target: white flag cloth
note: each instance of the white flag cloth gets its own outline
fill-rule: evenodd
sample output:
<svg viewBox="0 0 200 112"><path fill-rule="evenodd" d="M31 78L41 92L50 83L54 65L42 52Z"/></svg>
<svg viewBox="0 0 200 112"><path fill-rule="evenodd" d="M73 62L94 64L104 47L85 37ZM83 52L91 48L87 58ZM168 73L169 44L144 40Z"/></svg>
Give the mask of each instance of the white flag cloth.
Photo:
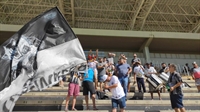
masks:
<svg viewBox="0 0 200 112"><path fill-rule="evenodd" d="M0 47L0 84L0 112L12 112L16 102L21 95L30 91L41 91L54 85L57 84L62 77L72 71L78 72L83 71L87 68L86 63L86 59L81 45L78 39L62 15L57 8L53 8L33 19L23 27L14 35L4 43Z"/></svg>

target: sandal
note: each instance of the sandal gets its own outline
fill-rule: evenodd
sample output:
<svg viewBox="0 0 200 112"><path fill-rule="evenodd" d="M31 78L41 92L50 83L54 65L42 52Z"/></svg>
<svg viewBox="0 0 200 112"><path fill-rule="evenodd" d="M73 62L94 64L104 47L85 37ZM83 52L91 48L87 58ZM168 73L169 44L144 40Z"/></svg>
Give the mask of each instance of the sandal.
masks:
<svg viewBox="0 0 200 112"><path fill-rule="evenodd" d="M68 109L65 109L65 112L68 112Z"/></svg>
<svg viewBox="0 0 200 112"><path fill-rule="evenodd" d="M93 108L93 110L99 110L97 108Z"/></svg>
<svg viewBox="0 0 200 112"><path fill-rule="evenodd" d="M75 108L73 108L72 111L77 111L77 109Z"/></svg>

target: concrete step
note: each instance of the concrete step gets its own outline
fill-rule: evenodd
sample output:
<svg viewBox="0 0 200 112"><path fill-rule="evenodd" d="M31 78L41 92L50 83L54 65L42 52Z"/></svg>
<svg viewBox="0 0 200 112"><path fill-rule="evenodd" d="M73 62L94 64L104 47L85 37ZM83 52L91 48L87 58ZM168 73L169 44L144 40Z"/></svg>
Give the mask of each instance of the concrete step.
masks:
<svg viewBox="0 0 200 112"><path fill-rule="evenodd" d="M127 100L126 104L129 106L133 105L136 106L161 106L170 105L170 101L168 100ZM65 105L65 100L18 100L16 103L16 105ZM200 104L200 100L183 100L184 105L191 106L199 106ZM108 106L109 104L111 107L111 100L96 100L96 105ZM85 100L81 99L77 99L77 100L76 104L79 105L86 105ZM90 103L92 104L91 100L89 100L89 104ZM70 102L71 104L71 101Z"/></svg>
<svg viewBox="0 0 200 112"><path fill-rule="evenodd" d="M43 110L64 110L65 106L65 100L24 100L20 100L16 103L14 111L25 111L32 110L36 111ZM171 109L171 105L169 100L129 100L125 103L127 104L126 109L129 110L167 110ZM185 106L188 110L200 110L200 101L198 100L184 100L183 102ZM103 110L110 110L112 105L111 104L111 100L96 100L96 105L98 109ZM85 110L85 106L86 104L84 100L77 99L76 106L77 109L80 110ZM71 101L70 99L69 108L71 108ZM90 99L89 103L91 107L91 105L92 103Z"/></svg>
<svg viewBox="0 0 200 112"><path fill-rule="evenodd" d="M150 106L162 106L169 105L171 104L169 100L127 100L126 104L132 106L130 105L139 106L143 105ZM189 106L199 105L198 106L200 105L200 101L198 100L191 100L193 101L189 100L183 100L183 104ZM108 106L106 105L111 105L110 100L96 100L96 105L104 105ZM86 104L84 100L83 103L84 106ZM90 105L92 103L91 100L89 101ZM66 101L62 102L65 103L65 102Z"/></svg>
<svg viewBox="0 0 200 112"><path fill-rule="evenodd" d="M182 79L185 80L193 80L192 77L192 76L185 75L181 75ZM66 75L66 79L70 78L70 75ZM131 78L133 78L133 75L131 75Z"/></svg>
<svg viewBox="0 0 200 112"><path fill-rule="evenodd" d="M27 111L31 112L38 111L49 111L47 112L54 111L61 111L65 110L65 106L61 106L55 105L54 106L50 105L40 106L29 105L26 105L22 106L15 106L14 111L20 111L18 112ZM174 112L171 107L172 106L151 106L153 107L149 106L128 106L127 105L126 110L133 110L133 112L160 112L159 110L164 110L162 111L161 112ZM187 106L186 109L187 111L185 112L199 112L200 108L197 106ZM100 110L96 112L101 112L107 110L109 112L111 112L111 106L98 106L97 104L97 108ZM85 107L81 106L77 106L77 104L75 107L78 111L83 112L81 111L85 112L87 112L89 111L85 109ZM92 109L92 105L91 104L90 109ZM71 106L69 106L69 109L71 109ZM92 110L88 110L90 111L94 111Z"/></svg>
<svg viewBox="0 0 200 112"><path fill-rule="evenodd" d="M56 86L43 90L43 92L64 92L68 91L68 87L54 87ZM183 88L183 92L186 93L197 93L197 88ZM130 91L131 92L135 92L136 91L137 93L137 87L133 86L135 87L131 86ZM149 90L148 85L146 88L147 93ZM81 93L83 90L83 89L81 86L80 89ZM100 90L99 86L97 89L98 90Z"/></svg>
<svg viewBox="0 0 200 112"><path fill-rule="evenodd" d="M147 111L141 110L124 110L127 112L173 112L173 110L162 110L156 111L158 110L152 111L145 110ZM30 111L33 112L66 112L64 111ZM97 111L91 111L94 112L111 112L108 110L99 110ZM199 110L185 110L188 112L199 112ZM31 112L29 111L12 111L15 112ZM88 112L88 110L80 110L80 112ZM67 111L70 112L75 112L73 111Z"/></svg>
<svg viewBox="0 0 200 112"><path fill-rule="evenodd" d="M28 92L30 93L23 94L21 97L25 98L32 97L67 97L65 96L69 93L67 92ZM151 98L150 93L128 93L128 96L126 97L134 97L132 96L137 97L141 97L150 98L150 96ZM200 93L184 93L184 98L199 98L200 100ZM169 93L161 93L161 97L164 98L169 98ZM111 97L112 94L109 92L105 94L107 94L107 95ZM154 96L155 98L158 97L157 93L154 93ZM84 95L82 94L84 93L80 92L80 96Z"/></svg>
<svg viewBox="0 0 200 112"><path fill-rule="evenodd" d="M187 82L187 84L189 84L192 88L196 88L195 82ZM69 82L64 82L64 86L67 87L68 87ZM137 83L133 84L132 82L130 85L131 86L137 87ZM149 85L149 83L146 82L145 85L147 88ZM56 87L55 85L54 87ZM98 85L99 87L99 84ZM57 86L58 86L58 85L57 84Z"/></svg>

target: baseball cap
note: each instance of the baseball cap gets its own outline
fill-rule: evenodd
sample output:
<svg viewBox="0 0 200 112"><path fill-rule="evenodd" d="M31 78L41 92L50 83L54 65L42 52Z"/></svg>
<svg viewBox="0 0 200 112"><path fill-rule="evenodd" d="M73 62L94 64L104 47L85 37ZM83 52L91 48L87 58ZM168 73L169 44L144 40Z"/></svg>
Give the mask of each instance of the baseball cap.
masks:
<svg viewBox="0 0 200 112"><path fill-rule="evenodd" d="M139 60L136 60L135 63L141 64Z"/></svg>
<svg viewBox="0 0 200 112"><path fill-rule="evenodd" d="M198 63L194 62L192 64L194 65Z"/></svg>
<svg viewBox="0 0 200 112"><path fill-rule="evenodd" d="M107 75L103 75L102 78L103 82L106 81L106 80L108 76Z"/></svg>

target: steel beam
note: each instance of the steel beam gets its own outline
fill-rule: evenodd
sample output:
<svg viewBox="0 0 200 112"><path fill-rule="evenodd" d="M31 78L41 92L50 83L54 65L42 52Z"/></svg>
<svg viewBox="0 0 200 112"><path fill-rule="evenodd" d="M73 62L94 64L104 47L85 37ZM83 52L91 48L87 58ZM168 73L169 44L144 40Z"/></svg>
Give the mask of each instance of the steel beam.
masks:
<svg viewBox="0 0 200 112"><path fill-rule="evenodd" d="M142 26L141 24L140 30L142 30L146 21L146 19L150 12L152 8L156 2L156 0L153 0L152 3L149 8L145 16L142 21Z"/></svg>
<svg viewBox="0 0 200 112"><path fill-rule="evenodd" d="M198 33L185 33L167 32L160 32L142 31L134 31L116 30L109 30L93 29L75 28L73 28L73 32L74 31L76 35L83 35L100 36L109 36L114 38L115 37L122 37L120 38L126 37L133 38L131 37L144 38L148 38L154 36L154 38L172 39L185 39L198 40L199 42L200 38L200 34ZM16 32L17 31L23 26L21 25L14 25L0 24L0 31Z"/></svg>
<svg viewBox="0 0 200 112"><path fill-rule="evenodd" d="M198 33L200 29L200 24L198 24L198 26L196 30L195 29L194 33Z"/></svg>
<svg viewBox="0 0 200 112"><path fill-rule="evenodd" d="M76 26L75 25L75 17L74 4L74 0L70 0L71 2L71 6L72 18L72 27Z"/></svg>
<svg viewBox="0 0 200 112"><path fill-rule="evenodd" d="M58 0L59 8L62 14L66 13L64 11L63 0Z"/></svg>
<svg viewBox="0 0 200 112"><path fill-rule="evenodd" d="M135 9L137 10L135 14L134 12L134 16L132 18L130 25L130 30L133 30L134 28L135 22L138 15L140 11L141 10L145 0L138 0L137 3L138 3L137 6L139 6Z"/></svg>

